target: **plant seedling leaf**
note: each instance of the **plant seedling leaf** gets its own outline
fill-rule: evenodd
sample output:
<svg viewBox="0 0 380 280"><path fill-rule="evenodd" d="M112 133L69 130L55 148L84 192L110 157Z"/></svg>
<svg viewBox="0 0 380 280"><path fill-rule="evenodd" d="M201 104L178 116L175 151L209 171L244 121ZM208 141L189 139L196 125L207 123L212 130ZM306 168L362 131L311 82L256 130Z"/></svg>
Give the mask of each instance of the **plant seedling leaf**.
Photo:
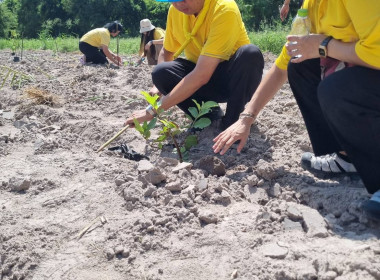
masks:
<svg viewBox="0 0 380 280"><path fill-rule="evenodd" d="M144 133L144 132L143 128L137 120L138 119L133 119L134 125L135 125L135 129L143 135Z"/></svg>
<svg viewBox="0 0 380 280"><path fill-rule="evenodd" d="M190 135L186 137L184 146L186 150L188 150L192 147L197 145L198 143L197 136L195 135Z"/></svg>
<svg viewBox="0 0 380 280"><path fill-rule="evenodd" d="M210 125L211 124L211 120L207 118L202 118L198 120L194 123L194 127L196 128L200 128L202 129Z"/></svg>
<svg viewBox="0 0 380 280"><path fill-rule="evenodd" d="M157 99L160 97L157 95L151 96L148 92L144 91L141 91L141 93L145 98L147 102L155 108L157 101Z"/></svg>
<svg viewBox="0 0 380 280"><path fill-rule="evenodd" d="M196 105L198 109L199 112L201 109L201 107L198 102L194 99L191 100L196 104Z"/></svg>
<svg viewBox="0 0 380 280"><path fill-rule="evenodd" d="M188 109L191 114L195 120L196 117L197 119L198 114L198 110L194 107L189 107Z"/></svg>
<svg viewBox="0 0 380 280"><path fill-rule="evenodd" d="M210 108L219 106L220 105L216 102L212 101L208 101L203 104L202 105L203 108Z"/></svg>
<svg viewBox="0 0 380 280"><path fill-rule="evenodd" d="M157 120L157 118L153 118L149 123L147 127L148 130L153 129L155 127Z"/></svg>

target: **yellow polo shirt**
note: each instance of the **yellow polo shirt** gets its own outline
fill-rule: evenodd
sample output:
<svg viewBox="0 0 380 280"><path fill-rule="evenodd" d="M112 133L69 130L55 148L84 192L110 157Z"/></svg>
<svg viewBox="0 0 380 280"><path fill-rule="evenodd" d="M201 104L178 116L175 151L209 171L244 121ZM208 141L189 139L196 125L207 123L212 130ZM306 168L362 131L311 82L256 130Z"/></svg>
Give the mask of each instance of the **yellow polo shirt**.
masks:
<svg viewBox="0 0 380 280"><path fill-rule="evenodd" d="M353 0L305 0L303 6L304 8L308 9L310 18L312 23L311 33L322 34L332 37L343 42L356 42L355 50L358 57L368 64L376 67L380 67L380 0L367 0L363 1ZM275 63L281 69L286 69L290 58L287 54L285 46Z"/></svg>
<svg viewBox="0 0 380 280"><path fill-rule="evenodd" d="M209 9L203 23L200 27L195 36L202 47L201 51L192 41L185 49L184 52L187 59L195 63L201 55L227 60L242 46L250 43L240 12L237 5L234 0L211 0ZM166 35L164 41L164 48L169 51L175 53L186 40L186 33L183 26L185 17L188 17L189 26L188 31L192 30L198 18L193 15L187 15L177 10L174 6L170 6L167 19Z"/></svg>
<svg viewBox="0 0 380 280"><path fill-rule="evenodd" d="M93 46L98 48L102 45L104 45L108 46L110 42L110 33L108 29L104 28L97 28L88 32L84 35L82 37L80 40L81 42L85 42Z"/></svg>
<svg viewBox="0 0 380 280"><path fill-rule="evenodd" d="M153 39L156 40L163 39L165 36L165 30L161 28L157 27L155 27L155 30L153 35ZM142 55L144 51L144 47L146 46L142 45L145 43L143 41L140 45L139 54L140 57Z"/></svg>

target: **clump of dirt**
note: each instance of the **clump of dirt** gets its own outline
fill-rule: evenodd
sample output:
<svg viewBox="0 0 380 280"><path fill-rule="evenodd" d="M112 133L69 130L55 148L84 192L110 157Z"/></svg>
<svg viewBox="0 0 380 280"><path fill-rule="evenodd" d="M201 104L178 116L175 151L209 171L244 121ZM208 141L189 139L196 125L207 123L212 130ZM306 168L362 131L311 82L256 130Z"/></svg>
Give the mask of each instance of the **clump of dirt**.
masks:
<svg viewBox="0 0 380 280"><path fill-rule="evenodd" d="M344 177L333 180L322 180L303 170L298 163L302 152L311 150L304 124L288 84L284 85L260 115L241 154L232 149L223 156L212 154L212 139L220 132L216 124L198 133L199 144L190 151L188 162L180 164L170 144L161 150L147 142L133 129L129 129L109 146L127 144L134 152L147 156L137 161L126 158L116 149L96 153L97 149L123 127L125 121L132 111L145 108L146 103L139 91L151 88L151 65L125 66L118 69L90 65L79 66L79 54L55 54L45 51L26 51L21 62L13 62L9 51L0 51L0 59L5 65L34 77L19 89L5 84L0 95L0 279L278 279L380 279L380 258L379 225L367 219L360 209L360 203L369 197L360 179ZM56 96L61 101L59 106L39 102L32 104L23 97L23 89L29 87ZM187 120L179 109L173 109L171 115L180 124ZM265 52L266 70L274 63L275 55Z"/></svg>

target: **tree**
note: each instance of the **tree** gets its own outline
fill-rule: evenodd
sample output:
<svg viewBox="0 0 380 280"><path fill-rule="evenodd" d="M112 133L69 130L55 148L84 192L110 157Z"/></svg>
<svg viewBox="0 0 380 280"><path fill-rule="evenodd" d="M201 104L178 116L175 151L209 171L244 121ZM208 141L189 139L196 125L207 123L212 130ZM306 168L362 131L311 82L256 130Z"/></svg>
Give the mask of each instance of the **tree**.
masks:
<svg viewBox="0 0 380 280"><path fill-rule="evenodd" d="M7 38L9 37L9 34L11 30L13 30L17 31L17 16L12 11L13 6L10 2L15 2L15 6L17 3L17 1L1 1L0 4L0 37Z"/></svg>

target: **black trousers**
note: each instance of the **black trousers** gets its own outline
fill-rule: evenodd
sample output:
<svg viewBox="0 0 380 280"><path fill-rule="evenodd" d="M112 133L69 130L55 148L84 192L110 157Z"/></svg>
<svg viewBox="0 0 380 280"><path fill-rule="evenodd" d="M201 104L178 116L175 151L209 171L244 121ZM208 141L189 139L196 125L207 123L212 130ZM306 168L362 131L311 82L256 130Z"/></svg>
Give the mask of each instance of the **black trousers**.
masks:
<svg viewBox="0 0 380 280"><path fill-rule="evenodd" d="M264 64L264 60L261 52L257 46L250 44L240 47L232 57L227 61L222 62L218 65L209 82L198 90L190 97L177 105L181 110L190 115L188 111L188 107L194 107L195 105L192 99L195 99L200 105L202 101L214 101L220 103L227 102L226 113L223 119L223 126L225 128L232 124L237 120L245 105L251 98L262 78ZM178 57L175 61L159 63L154 69L152 73L152 79L154 84L161 93L165 95L169 94L174 87L188 74L195 68L195 64L187 60Z"/></svg>
<svg viewBox="0 0 380 280"><path fill-rule="evenodd" d="M289 63L288 70L288 76L289 82L304 119L314 151L317 156L340 151L346 151L359 173L369 193L373 193L380 189L380 71L358 66L346 68L330 75L322 81L320 75L319 59L312 59L301 63Z"/></svg>
<svg viewBox="0 0 380 280"><path fill-rule="evenodd" d="M86 57L86 62L91 62L95 64L103 64L108 63L106 56L103 51L85 42L79 42L79 49Z"/></svg>

